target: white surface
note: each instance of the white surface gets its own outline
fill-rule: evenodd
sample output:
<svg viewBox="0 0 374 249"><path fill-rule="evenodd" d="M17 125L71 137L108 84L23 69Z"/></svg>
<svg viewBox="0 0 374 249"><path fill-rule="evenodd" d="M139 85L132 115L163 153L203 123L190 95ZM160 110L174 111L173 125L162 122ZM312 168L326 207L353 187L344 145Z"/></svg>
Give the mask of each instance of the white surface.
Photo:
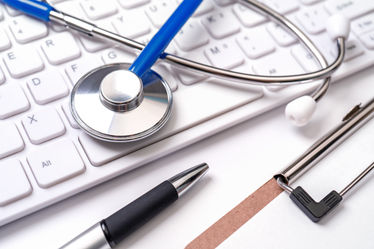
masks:
<svg viewBox="0 0 374 249"><path fill-rule="evenodd" d="M0 228L0 248L56 248L96 222L110 214L167 178L184 169L204 161L210 164L211 169L199 184L168 209L143 227L117 248L157 248L168 249L181 248L261 185L275 173L282 169L323 134L330 129L356 104L370 99L373 95L374 67L331 87L328 98L321 100L319 113L307 127L297 128L291 126L284 120L282 107L196 144L138 169L57 204ZM360 187L350 194L330 216L319 224L314 224L298 210L284 193L248 223L248 234L244 233L246 241L240 240L232 241L233 245L225 248L374 248L372 236L374 229L370 222L374 220L373 203L370 198L374 185L372 173ZM345 152L342 158L336 161L332 157L328 164L311 171L310 175L303 178L303 184L317 200L333 188L338 190L372 160L372 147L361 143L350 148L349 153ZM323 179L313 177L313 172L328 169L330 165L341 166L338 177L325 174ZM369 123L365 131L364 137L373 133L368 128L373 127L374 123ZM355 170L343 171L346 165L355 165ZM240 233L234 236L240 238Z"/></svg>

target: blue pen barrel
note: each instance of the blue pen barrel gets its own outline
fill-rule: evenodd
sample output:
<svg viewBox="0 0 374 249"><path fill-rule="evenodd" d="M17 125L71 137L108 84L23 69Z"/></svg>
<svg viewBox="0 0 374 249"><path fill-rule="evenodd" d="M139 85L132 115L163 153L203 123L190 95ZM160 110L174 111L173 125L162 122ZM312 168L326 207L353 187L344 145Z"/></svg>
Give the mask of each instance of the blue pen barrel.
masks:
<svg viewBox="0 0 374 249"><path fill-rule="evenodd" d="M19 10L31 16L36 18L47 22L50 21L49 17L50 11L54 10L54 8L47 3L35 0L2 0L4 3L17 10Z"/></svg>
<svg viewBox="0 0 374 249"><path fill-rule="evenodd" d="M149 70L164 51L174 37L194 12L203 0L184 0L173 13L165 23L160 29L153 37L146 47L143 50L130 67L129 70L136 74L137 76L141 77Z"/></svg>

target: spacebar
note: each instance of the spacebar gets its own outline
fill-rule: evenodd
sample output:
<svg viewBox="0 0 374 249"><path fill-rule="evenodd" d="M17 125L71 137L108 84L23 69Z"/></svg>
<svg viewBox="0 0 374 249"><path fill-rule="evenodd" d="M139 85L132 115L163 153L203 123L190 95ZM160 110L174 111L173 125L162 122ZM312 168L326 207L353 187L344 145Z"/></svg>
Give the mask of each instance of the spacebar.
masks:
<svg viewBox="0 0 374 249"><path fill-rule="evenodd" d="M79 140L91 163L95 166L101 166L113 160L124 156L137 150L171 136L177 133L197 125L207 120L211 119L231 110L246 104L263 96L261 88L257 91L251 90L235 89L211 83L202 83L196 85L188 86L173 93L173 106L171 118L163 128L159 132L152 136L140 141L122 144L99 141L83 133L79 136Z"/></svg>

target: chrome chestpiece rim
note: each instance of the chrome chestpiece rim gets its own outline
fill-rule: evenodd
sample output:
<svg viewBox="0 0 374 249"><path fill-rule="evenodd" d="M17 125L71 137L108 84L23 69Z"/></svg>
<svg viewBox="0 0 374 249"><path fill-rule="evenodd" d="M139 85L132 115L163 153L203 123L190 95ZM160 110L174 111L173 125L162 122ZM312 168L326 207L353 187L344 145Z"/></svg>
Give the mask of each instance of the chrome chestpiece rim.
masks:
<svg viewBox="0 0 374 249"><path fill-rule="evenodd" d="M161 129L171 115L172 95L169 85L155 72L151 70L143 75L141 80L134 74L128 70L130 63L117 63L99 67L91 71L81 78L74 87L71 94L71 110L74 118L82 128L90 135L101 140L113 142L130 142L146 138Z"/></svg>

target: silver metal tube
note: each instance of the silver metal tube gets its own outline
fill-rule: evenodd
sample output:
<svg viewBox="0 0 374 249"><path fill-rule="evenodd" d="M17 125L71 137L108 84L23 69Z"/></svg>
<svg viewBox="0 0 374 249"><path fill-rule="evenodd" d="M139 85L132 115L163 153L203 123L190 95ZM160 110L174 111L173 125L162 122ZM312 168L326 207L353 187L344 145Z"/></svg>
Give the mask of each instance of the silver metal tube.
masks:
<svg viewBox="0 0 374 249"><path fill-rule="evenodd" d="M334 129L320 139L315 143L303 154L297 159L289 166L275 177L282 177L285 183L292 181L304 173L327 154L334 149L349 136L363 125L369 120L373 117L374 111L374 99L371 99L366 105L361 107L360 105L356 106L344 117L343 122Z"/></svg>
<svg viewBox="0 0 374 249"><path fill-rule="evenodd" d="M374 167L374 162L371 164L362 172L350 183L339 193L342 197L343 196L364 178Z"/></svg>

